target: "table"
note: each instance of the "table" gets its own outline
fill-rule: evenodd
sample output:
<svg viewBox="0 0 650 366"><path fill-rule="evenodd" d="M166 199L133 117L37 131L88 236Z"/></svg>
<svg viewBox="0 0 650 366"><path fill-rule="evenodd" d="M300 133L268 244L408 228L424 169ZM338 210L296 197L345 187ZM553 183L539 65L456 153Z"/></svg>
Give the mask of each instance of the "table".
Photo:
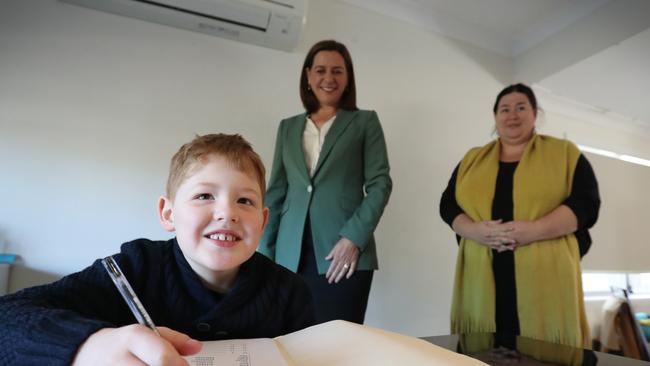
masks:
<svg viewBox="0 0 650 366"><path fill-rule="evenodd" d="M559 365L589 366L593 365L604 366L649 366L650 362L642 361L595 351L555 344L518 336L493 334L489 332L465 335L450 335L423 337L421 339L458 353L465 354L471 357L482 361L490 365L524 365L528 366Z"/></svg>

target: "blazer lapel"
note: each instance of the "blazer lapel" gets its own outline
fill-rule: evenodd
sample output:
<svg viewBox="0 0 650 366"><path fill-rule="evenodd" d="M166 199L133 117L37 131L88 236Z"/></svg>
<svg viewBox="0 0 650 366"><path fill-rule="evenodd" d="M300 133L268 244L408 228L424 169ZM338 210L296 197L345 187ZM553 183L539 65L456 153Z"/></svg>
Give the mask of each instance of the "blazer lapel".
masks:
<svg viewBox="0 0 650 366"><path fill-rule="evenodd" d="M356 115L357 111L350 111L340 110L325 138L319 157L318 163L314 172L314 176L315 178L327 157L338 140L338 138L347 127Z"/></svg>
<svg viewBox="0 0 650 366"><path fill-rule="evenodd" d="M289 131L288 136L289 147L290 151L289 155L293 158L294 162L296 168L308 183L311 180L308 172L302 145L303 134L306 121L306 114L304 113L295 117L295 121Z"/></svg>

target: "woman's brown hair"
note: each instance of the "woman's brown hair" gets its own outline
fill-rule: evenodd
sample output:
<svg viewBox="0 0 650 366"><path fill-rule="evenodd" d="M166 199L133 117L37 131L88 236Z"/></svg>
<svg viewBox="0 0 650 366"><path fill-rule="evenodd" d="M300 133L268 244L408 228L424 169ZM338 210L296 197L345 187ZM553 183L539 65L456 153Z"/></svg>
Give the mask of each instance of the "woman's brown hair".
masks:
<svg viewBox="0 0 650 366"><path fill-rule="evenodd" d="M301 71L300 84L300 95L304 108L308 114L316 111L320 108L320 104L313 92L309 87L306 70L311 69L315 57L318 52L325 51L334 51L339 53L342 57L344 61L348 78L348 83L341 97L338 107L345 110L358 110L356 103L356 90L353 66L350 54L345 45L334 40L323 40L313 45L307 54Z"/></svg>

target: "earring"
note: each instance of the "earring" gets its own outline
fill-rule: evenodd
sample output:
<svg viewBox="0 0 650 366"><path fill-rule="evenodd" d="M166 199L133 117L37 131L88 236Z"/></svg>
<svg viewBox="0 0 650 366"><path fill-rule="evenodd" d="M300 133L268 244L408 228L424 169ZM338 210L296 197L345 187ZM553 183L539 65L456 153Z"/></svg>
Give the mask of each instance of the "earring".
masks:
<svg viewBox="0 0 650 366"><path fill-rule="evenodd" d="M308 83L307 88L308 89L306 90L311 91L311 87Z"/></svg>

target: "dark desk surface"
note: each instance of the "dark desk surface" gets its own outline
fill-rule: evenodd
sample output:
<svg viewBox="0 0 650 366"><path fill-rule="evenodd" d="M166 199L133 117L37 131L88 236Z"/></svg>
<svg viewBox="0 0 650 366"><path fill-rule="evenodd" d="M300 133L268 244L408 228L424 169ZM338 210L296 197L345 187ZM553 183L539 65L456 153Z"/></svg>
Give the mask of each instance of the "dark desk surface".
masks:
<svg viewBox="0 0 650 366"><path fill-rule="evenodd" d="M455 335L424 337L422 339L455 352L467 355L491 365L524 365L528 366L557 365L588 366L594 365L603 366L648 366L650 362L641 361L614 355L544 342L521 337L505 337L492 334L473 334L471 335Z"/></svg>

